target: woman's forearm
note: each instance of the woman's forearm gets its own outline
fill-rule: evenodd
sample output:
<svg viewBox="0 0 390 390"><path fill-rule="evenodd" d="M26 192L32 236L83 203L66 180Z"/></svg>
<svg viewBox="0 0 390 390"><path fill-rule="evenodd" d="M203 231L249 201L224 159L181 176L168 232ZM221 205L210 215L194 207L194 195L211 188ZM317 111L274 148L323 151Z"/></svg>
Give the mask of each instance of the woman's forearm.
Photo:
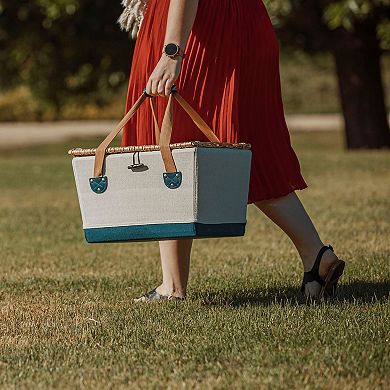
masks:
<svg viewBox="0 0 390 390"><path fill-rule="evenodd" d="M194 23L198 7L199 0L170 0L164 44L173 43L177 44L184 51L192 28ZM170 57L162 53L160 58L147 83L146 92L151 95L162 95L169 96L172 87L179 76L181 68L182 56Z"/></svg>
<svg viewBox="0 0 390 390"><path fill-rule="evenodd" d="M170 0L169 12L168 13L166 31L164 42L164 44L171 43L176 43L184 50L196 16L199 0Z"/></svg>

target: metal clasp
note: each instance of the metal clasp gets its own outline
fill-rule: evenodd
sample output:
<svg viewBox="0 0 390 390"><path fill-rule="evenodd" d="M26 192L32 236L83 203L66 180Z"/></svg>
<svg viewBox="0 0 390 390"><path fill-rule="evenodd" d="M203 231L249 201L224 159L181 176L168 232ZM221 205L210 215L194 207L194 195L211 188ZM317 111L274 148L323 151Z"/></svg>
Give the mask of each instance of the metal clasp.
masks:
<svg viewBox="0 0 390 390"><path fill-rule="evenodd" d="M133 153L132 162L133 163L128 166L128 169L134 169L147 168L142 162L141 164L140 157L140 152L138 151Z"/></svg>

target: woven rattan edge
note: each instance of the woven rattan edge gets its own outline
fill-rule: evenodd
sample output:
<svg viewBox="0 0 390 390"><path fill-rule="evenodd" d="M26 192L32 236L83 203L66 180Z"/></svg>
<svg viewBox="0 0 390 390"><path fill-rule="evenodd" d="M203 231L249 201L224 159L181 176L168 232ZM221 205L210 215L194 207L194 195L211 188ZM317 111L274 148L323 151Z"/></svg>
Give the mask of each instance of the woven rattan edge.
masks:
<svg viewBox="0 0 390 390"><path fill-rule="evenodd" d="M225 143L211 142L193 141L189 141L191 142L177 143L170 144L171 149L180 149L196 147L218 148L222 148L251 149L251 145L247 143ZM133 152L156 151L160 150L160 145L143 145L141 146L110 147L106 148L106 154L115 154ZM73 148L68 151L68 155L77 156L88 156L95 155L96 151L96 148L85 149L81 148Z"/></svg>

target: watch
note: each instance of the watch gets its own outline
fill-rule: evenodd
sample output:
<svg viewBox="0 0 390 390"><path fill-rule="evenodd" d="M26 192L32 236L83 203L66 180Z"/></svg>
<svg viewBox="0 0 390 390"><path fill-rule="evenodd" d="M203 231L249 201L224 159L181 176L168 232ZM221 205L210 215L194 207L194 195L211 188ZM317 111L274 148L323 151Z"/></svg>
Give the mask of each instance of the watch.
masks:
<svg viewBox="0 0 390 390"><path fill-rule="evenodd" d="M169 43L165 45L164 46L162 53L166 55L171 58L175 58L178 56L180 56L184 58L185 54L183 49L179 48L181 47L175 43Z"/></svg>

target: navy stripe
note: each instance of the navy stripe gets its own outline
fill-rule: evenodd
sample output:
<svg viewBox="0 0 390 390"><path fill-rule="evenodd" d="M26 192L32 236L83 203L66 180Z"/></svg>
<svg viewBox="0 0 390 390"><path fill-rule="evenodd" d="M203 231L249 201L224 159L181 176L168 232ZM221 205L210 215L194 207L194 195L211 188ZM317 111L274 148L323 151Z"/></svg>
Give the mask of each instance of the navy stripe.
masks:
<svg viewBox="0 0 390 390"><path fill-rule="evenodd" d="M192 238L221 237L244 236L246 223L211 224L191 223L173 223L171 224L156 224L113 227L95 228L90 228L84 229L85 238L89 243L110 242L137 241L142 241L166 239L185 238L183 237Z"/></svg>

